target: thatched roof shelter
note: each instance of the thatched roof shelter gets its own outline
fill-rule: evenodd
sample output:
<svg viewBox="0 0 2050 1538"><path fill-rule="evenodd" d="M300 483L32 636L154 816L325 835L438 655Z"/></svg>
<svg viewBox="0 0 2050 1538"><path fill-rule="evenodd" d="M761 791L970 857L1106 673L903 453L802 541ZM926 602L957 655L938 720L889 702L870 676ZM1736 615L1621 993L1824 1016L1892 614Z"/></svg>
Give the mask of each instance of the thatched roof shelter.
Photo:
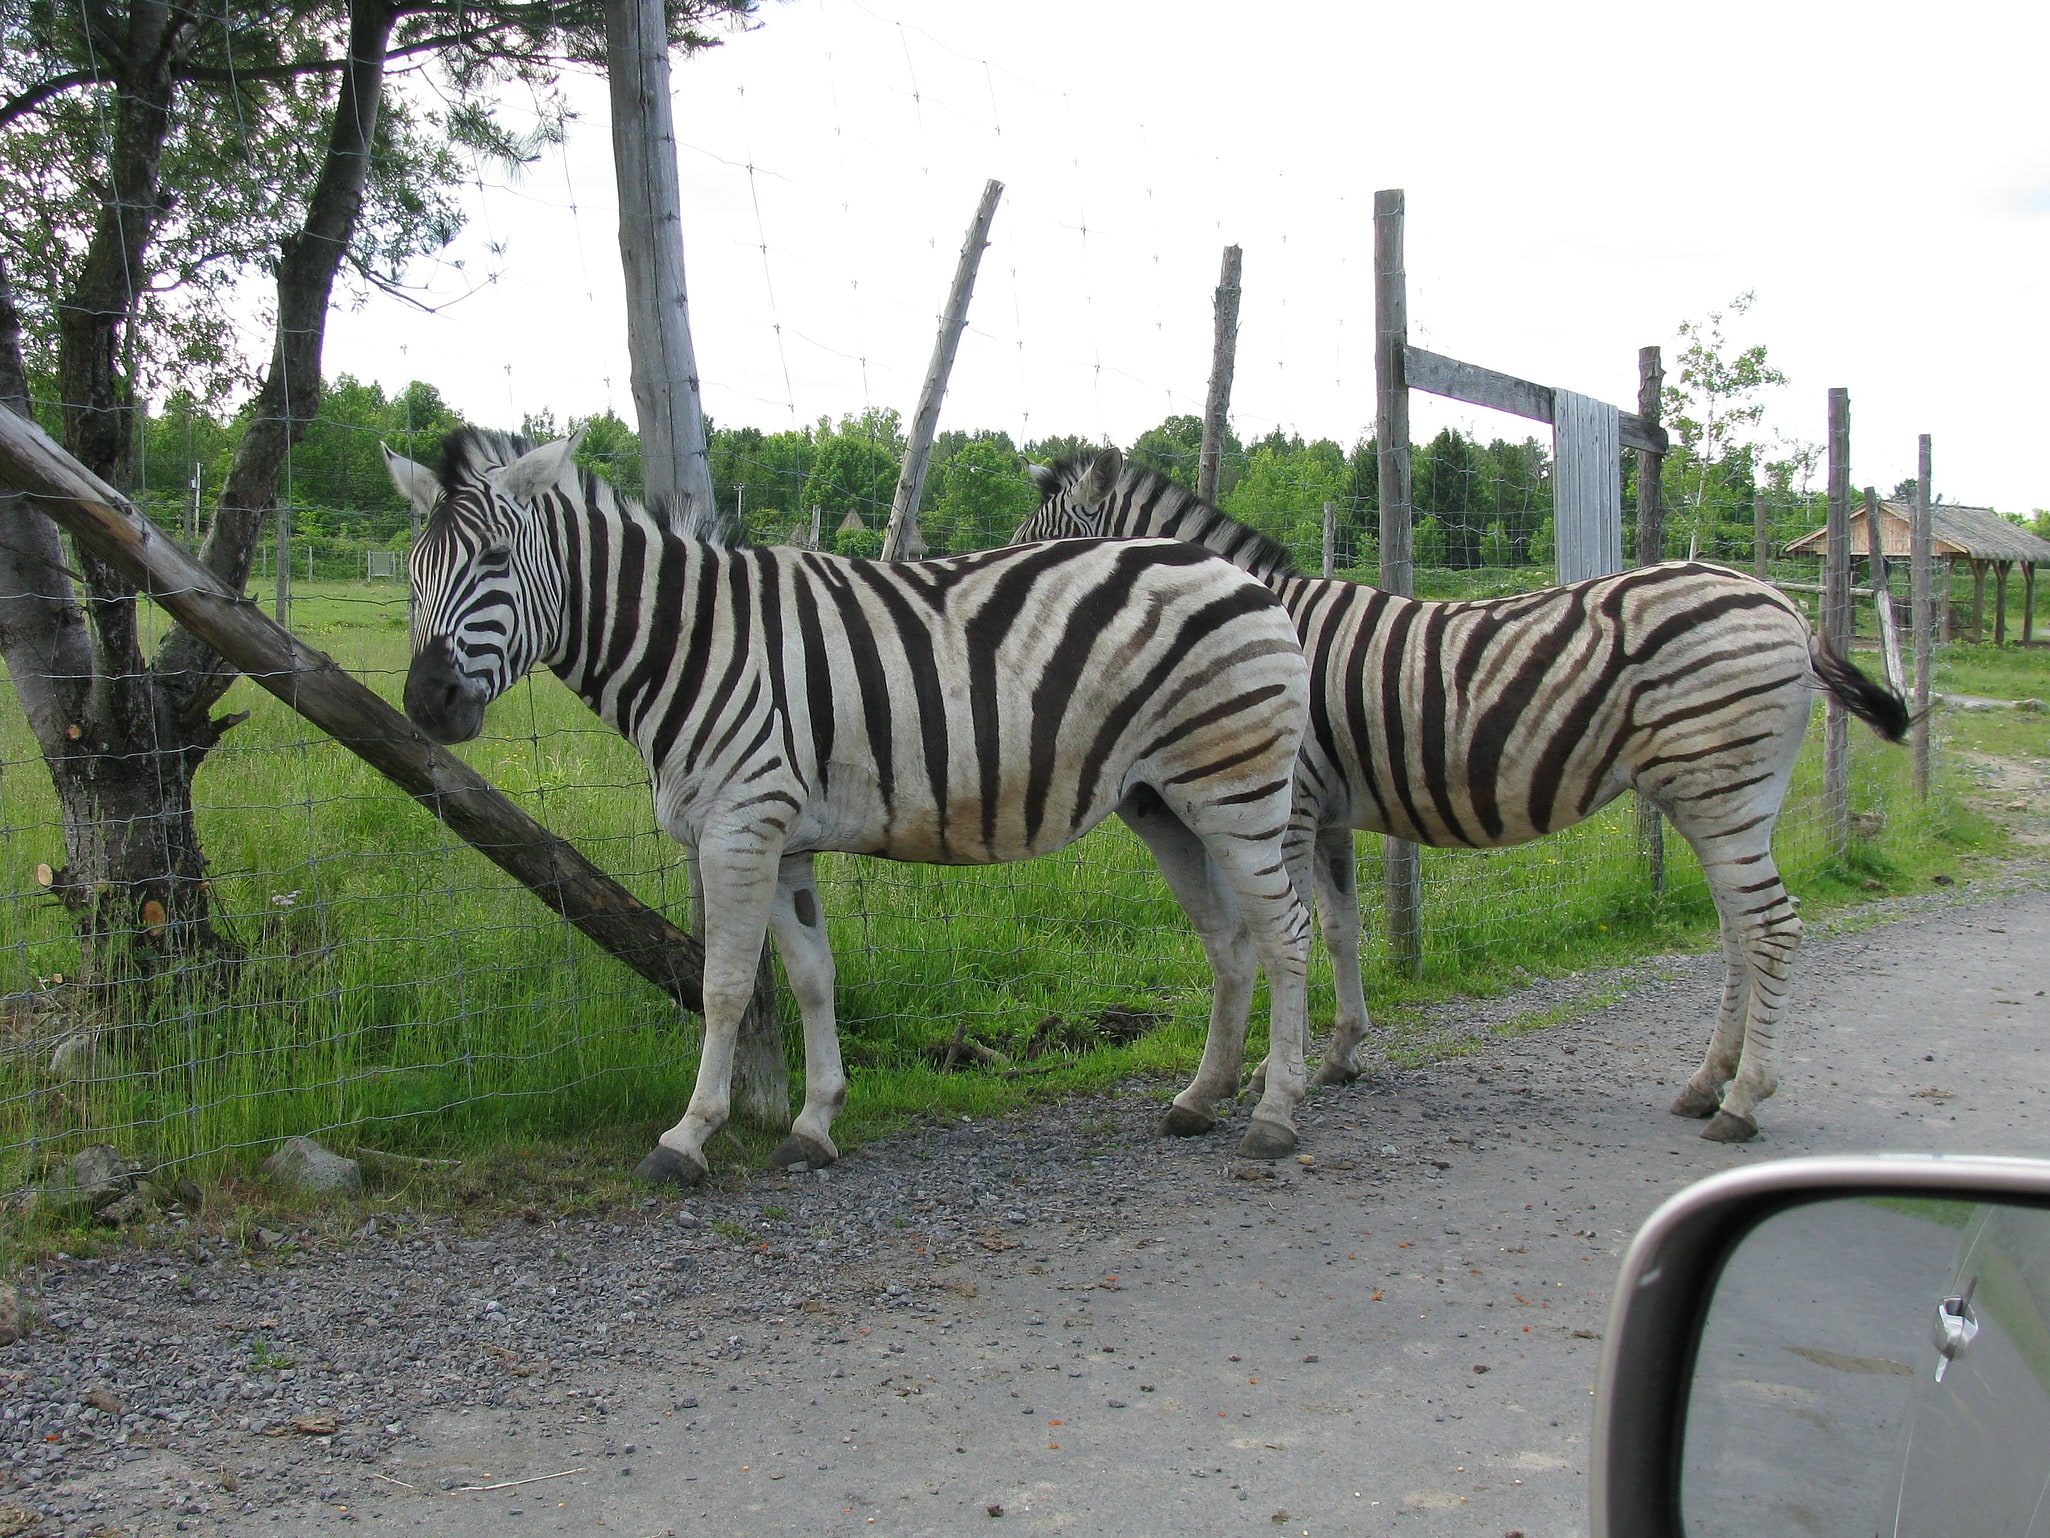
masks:
<svg viewBox="0 0 2050 1538"><path fill-rule="evenodd" d="M2006 584L2010 567L2021 567L2024 589L2022 641L2032 640L2035 567L2050 564L2050 541L2022 528L1992 509L1940 503L1931 508L1933 558L1948 562L1952 575L1960 560L1968 565L1974 577L1970 627L1973 640L1983 639L1983 602L1986 571L1992 568L1996 582L1995 644L2005 644ZM1903 503L1882 500L1878 505L1882 550L1888 560L1911 558L1911 509ZM1849 546L1853 563L1868 556L1870 545L1864 506L1854 503L1849 517ZM1824 527L1786 546L1787 555L1823 558L1828 530ZM1941 606L1944 636L1950 636L1953 622L1948 604Z"/></svg>

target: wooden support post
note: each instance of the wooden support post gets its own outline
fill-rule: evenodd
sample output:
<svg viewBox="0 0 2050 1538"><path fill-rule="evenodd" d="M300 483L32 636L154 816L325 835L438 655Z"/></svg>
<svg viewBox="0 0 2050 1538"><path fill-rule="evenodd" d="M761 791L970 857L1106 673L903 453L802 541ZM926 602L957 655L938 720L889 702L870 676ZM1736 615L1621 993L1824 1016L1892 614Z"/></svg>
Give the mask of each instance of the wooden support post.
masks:
<svg viewBox="0 0 2050 1538"><path fill-rule="evenodd" d="M2034 591L2036 566L2034 562L2024 562L2021 566L2024 588L2021 644L2026 648L2033 642Z"/></svg>
<svg viewBox="0 0 2050 1538"><path fill-rule="evenodd" d="M930 461L937 421L965 321L980 260L1004 184L994 179L987 181L975 214L966 234L911 428L883 542L882 559L896 562L923 551L923 543L917 536L918 506Z"/></svg>
<svg viewBox="0 0 2050 1538"><path fill-rule="evenodd" d="M1918 442L1918 478L1911 533L1911 603L1914 637L1914 667L1911 740L1914 788L1918 799L1927 800L1930 786L1930 744L1928 718L1930 704L1932 663L1937 621L1933 591L1933 527L1931 509L1931 436L1923 433Z"/></svg>
<svg viewBox="0 0 2050 1538"><path fill-rule="evenodd" d="M1828 491L1822 610L1822 641L1839 656L1847 655L1850 636L1849 469L1850 441L1848 390L1833 387L1828 393ZM1849 846L1849 756L1848 713L1832 694L1827 700L1825 716L1823 819L1829 850L1838 861L1847 857Z"/></svg>
<svg viewBox="0 0 2050 1538"><path fill-rule="evenodd" d="M1321 571L1324 578L1329 579L1334 575L1336 546L1336 505L1334 501L1326 500L1322 507L1322 530Z"/></svg>
<svg viewBox="0 0 2050 1538"><path fill-rule="evenodd" d="M1242 250L1235 244L1223 249L1219 284L1214 294L1214 327L1213 362L1206 400L1196 485L1198 497L1215 505L1235 366L1235 353L1242 284Z"/></svg>
<svg viewBox="0 0 2050 1538"><path fill-rule="evenodd" d="M274 511L276 533L274 610L277 622L281 628L289 629L292 575L290 552L291 519L289 506L281 503Z"/></svg>
<svg viewBox="0 0 2050 1538"><path fill-rule="evenodd" d="M1972 599L1971 628L1972 640L1976 645L1984 642L1984 594L1986 561L1971 557L1969 563L1972 574Z"/></svg>
<svg viewBox="0 0 2050 1538"><path fill-rule="evenodd" d="M31 423L0 409L0 485L35 499L36 506L240 671L379 771L607 952L661 988L686 1010L701 1012L702 946L502 796L460 758L430 741L403 716L326 656L285 631L150 523L127 500L85 469Z"/></svg>
<svg viewBox="0 0 2050 1538"><path fill-rule="evenodd" d="M1890 687L1904 697L1907 689L1890 591L1890 565L1885 553L1881 512L1875 489L1868 486L1864 492L1870 582L1885 673Z"/></svg>
<svg viewBox="0 0 2050 1538"><path fill-rule="evenodd" d="M689 322L664 0L605 0L604 11L620 248L627 303L631 383L642 449L646 501L682 533L712 533L720 520L710 473L698 370ZM788 1125L788 1076L768 945L764 946L749 1007L740 1023L733 1067L733 1108L747 1119L772 1128ZM694 903L694 921L702 925L702 905Z"/></svg>
<svg viewBox="0 0 2050 1538"><path fill-rule="evenodd" d="M1769 580L1770 556L1768 514L1768 505L1761 488L1753 487L1753 518L1754 574L1759 580Z"/></svg>
<svg viewBox="0 0 2050 1538"><path fill-rule="evenodd" d="M2001 560L1993 563L1995 575L1994 641L1995 647L2003 647L2005 643L2006 621L2006 587L2011 562Z"/></svg>
<svg viewBox="0 0 2050 1538"><path fill-rule="evenodd" d="M1414 590L1412 507L1408 386L1406 376L1406 275L1404 267L1404 193L1398 189L1375 192L1375 261L1377 478L1380 510L1380 587L1394 595L1411 596ZM1415 976L1421 969L1421 876L1419 850L1414 843L1390 837L1384 839L1384 893L1391 965L1402 975Z"/></svg>
<svg viewBox="0 0 2050 1538"><path fill-rule="evenodd" d="M1663 453L1641 447L1637 452L1637 565L1653 565L1663 560L1664 546L1662 487ZM1636 827L1639 850L1650 888L1655 894L1664 891L1666 882L1662 818L1656 806L1639 796L1636 801ZM1639 349L1638 416L1651 427L1659 425L1663 378L1661 350L1655 345Z"/></svg>
<svg viewBox="0 0 2050 1538"><path fill-rule="evenodd" d="M1954 598L1956 579L1957 555L1950 555L1945 560L1945 586L1939 603L1940 617L1939 640L1947 644L1954 639L1955 627Z"/></svg>
<svg viewBox="0 0 2050 1538"><path fill-rule="evenodd" d="M707 453L699 380L688 316L664 0L605 0L604 8L615 178L619 207L619 240L627 303L631 387L638 421L648 505L665 509L673 528L710 530L717 515Z"/></svg>

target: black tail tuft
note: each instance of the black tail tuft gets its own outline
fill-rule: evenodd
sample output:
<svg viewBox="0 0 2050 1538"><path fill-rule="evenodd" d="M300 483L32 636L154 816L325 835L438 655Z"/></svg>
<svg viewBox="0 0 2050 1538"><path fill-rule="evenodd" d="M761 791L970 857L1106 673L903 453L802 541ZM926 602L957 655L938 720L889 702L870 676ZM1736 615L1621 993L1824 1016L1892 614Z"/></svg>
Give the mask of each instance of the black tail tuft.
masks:
<svg viewBox="0 0 2050 1538"><path fill-rule="evenodd" d="M1819 638L1811 645L1811 658L1816 671L1828 692L1853 714L1863 720L1886 740L1897 743L1904 740L1910 725L1910 715L1906 699L1890 687L1874 682L1846 659L1835 654Z"/></svg>

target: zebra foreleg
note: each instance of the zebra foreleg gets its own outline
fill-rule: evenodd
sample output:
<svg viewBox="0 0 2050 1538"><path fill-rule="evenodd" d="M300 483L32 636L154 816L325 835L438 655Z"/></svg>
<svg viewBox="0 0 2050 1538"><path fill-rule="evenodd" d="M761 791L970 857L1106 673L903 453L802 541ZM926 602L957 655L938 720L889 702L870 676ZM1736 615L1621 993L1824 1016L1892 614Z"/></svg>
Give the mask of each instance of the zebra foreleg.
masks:
<svg viewBox="0 0 2050 1538"><path fill-rule="evenodd" d="M1314 859L1315 890L1319 921L1333 970L1336 1001L1333 1039L1313 1083L1319 1085L1346 1084L1358 1078L1361 1070L1356 1056L1371 1026L1364 995L1360 958L1362 930L1356 880L1353 833L1350 827L1326 827L1318 830Z"/></svg>
<svg viewBox="0 0 2050 1538"><path fill-rule="evenodd" d="M837 1161L838 1153L830 1134L831 1123L846 1099L846 1080L838 1045L834 998L835 967L816 886L811 854L785 857L770 918L777 945L802 1016L805 1042L805 1102L788 1136L770 1156L771 1169L805 1168L818 1169Z"/></svg>
<svg viewBox="0 0 2050 1538"><path fill-rule="evenodd" d="M710 1171L703 1144L727 1122L730 1112L731 1076L739 1024L750 999L777 887L775 853L757 848L727 849L704 844L699 847L699 863L705 890L705 953L702 989L704 1008L700 1062L694 1091L683 1119L659 1137L657 1146L637 1167L636 1176L650 1183L698 1184Z"/></svg>
<svg viewBox="0 0 2050 1538"><path fill-rule="evenodd" d="M1120 806L1119 815L1149 847L1165 881L1198 934L1213 974L1212 1007L1202 1060L1194 1079L1173 1101L1158 1127L1162 1136L1196 1136L1215 1126L1215 1105L1236 1094L1257 970L1257 957L1248 928L1229 888L1196 835L1149 789L1141 787Z"/></svg>

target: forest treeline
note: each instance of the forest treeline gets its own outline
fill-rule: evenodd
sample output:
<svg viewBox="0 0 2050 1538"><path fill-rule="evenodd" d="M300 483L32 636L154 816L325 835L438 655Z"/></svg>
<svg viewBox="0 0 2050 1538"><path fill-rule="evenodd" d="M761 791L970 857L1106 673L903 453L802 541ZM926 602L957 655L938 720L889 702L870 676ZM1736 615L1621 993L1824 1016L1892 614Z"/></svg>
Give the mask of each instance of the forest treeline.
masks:
<svg viewBox="0 0 2050 1538"><path fill-rule="evenodd" d="M902 421L895 410L875 410L779 432L712 424L708 447L720 510L739 517L759 544L805 539L817 508L823 546L851 554L876 554L905 448ZM404 548L409 536L407 508L385 474L379 444L431 464L446 433L465 421L432 384L416 381L393 393L345 375L326 385L319 416L292 452L283 499L292 509L294 543L314 548L322 564L349 562L359 571L364 550ZM1550 447L1536 437L1482 441L1448 428L1412 448L1417 565L1458 570L1550 565L1553 554ZM1336 565L1370 572L1378 560L1377 444L1368 436L1350 445L1275 431L1247 443L1228 435L1220 476L1221 506L1288 545L1308 567L1320 560L1324 504L1334 505ZM1026 467L1098 448L1099 441L1072 435L1017 441L1005 430L949 430L938 435L921 507L921 528L930 554L960 552L1004 543L1036 501ZM1749 562L1757 497L1771 500L1774 524L1796 528L1821 515L1818 497L1796 482L1805 467L1797 462L1758 464L1747 445L1708 465L1681 449L1667 459L1668 551ZM139 420L134 485L153 515L173 531L204 526L245 421L177 395ZM610 412L588 417L528 417L519 429L536 439L582 430L580 460L632 495L642 489L639 443L628 423ZM1121 447L1131 458L1192 486L1202 430L1194 416L1172 416ZM1625 509L1635 506L1631 456L1626 456Z"/></svg>

